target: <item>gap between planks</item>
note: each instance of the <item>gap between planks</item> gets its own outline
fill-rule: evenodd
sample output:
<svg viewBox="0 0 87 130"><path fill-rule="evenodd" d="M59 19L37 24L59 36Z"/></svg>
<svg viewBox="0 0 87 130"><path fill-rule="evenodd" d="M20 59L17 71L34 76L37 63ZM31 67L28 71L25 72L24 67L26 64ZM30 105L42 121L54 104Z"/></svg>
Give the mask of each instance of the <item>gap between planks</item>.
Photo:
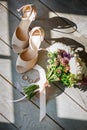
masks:
<svg viewBox="0 0 87 130"><path fill-rule="evenodd" d="M24 96L24 94L17 89L12 83L1 74L0 75L1 77L13 87L15 88L13 89L15 89ZM46 113L46 116L52 120L53 122L59 126L64 130L64 129L59 123ZM36 103L32 101L34 100L30 100L26 99L29 101L34 105L36 105L34 106L38 108L39 109L41 108L36 104L34 104ZM7 119L6 116L5 118ZM8 121L10 122L9 119ZM1 114L1 113L0 112L0 114ZM19 130L19 129L18 128L18 130Z"/></svg>
<svg viewBox="0 0 87 130"><path fill-rule="evenodd" d="M9 124L16 128L17 130L21 130L15 125L11 123L13 122L10 122L1 112L0 114L3 118L9 122Z"/></svg>
<svg viewBox="0 0 87 130"><path fill-rule="evenodd" d="M60 16L61 15L57 15L59 14L55 12L54 9L52 9L46 4L42 1L41 0L37 0L41 3L51 11L55 13L53 14L56 14L59 18ZM62 20L70 25L71 25L73 24L69 24L71 23L61 17ZM76 29L73 27L72 27L74 30L75 31L79 34L81 33L77 31L77 27ZM83 35L83 36L85 39L87 38Z"/></svg>
<svg viewBox="0 0 87 130"><path fill-rule="evenodd" d="M59 17L60 17L56 12L44 3L40 0L37 0L41 3L51 11L55 13L53 14L55 14ZM61 17L60 19L61 19L66 23L70 24L71 25L70 23ZM72 28L75 29L73 30L79 33L77 30L77 27L76 30L73 26Z"/></svg>

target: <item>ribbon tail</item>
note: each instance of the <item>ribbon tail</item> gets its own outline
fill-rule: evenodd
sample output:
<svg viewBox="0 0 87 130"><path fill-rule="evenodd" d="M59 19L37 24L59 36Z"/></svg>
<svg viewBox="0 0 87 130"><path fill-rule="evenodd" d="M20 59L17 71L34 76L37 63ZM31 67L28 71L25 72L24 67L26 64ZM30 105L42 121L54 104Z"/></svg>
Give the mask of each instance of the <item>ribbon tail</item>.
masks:
<svg viewBox="0 0 87 130"><path fill-rule="evenodd" d="M41 66L37 65L34 67L34 68L39 71L40 77L40 81L38 83L40 87L40 121L42 121L46 115L46 92L45 85L44 85L46 82L46 76L45 71Z"/></svg>
<svg viewBox="0 0 87 130"><path fill-rule="evenodd" d="M40 121L42 121L46 115L46 93L45 86L41 92L40 90Z"/></svg>

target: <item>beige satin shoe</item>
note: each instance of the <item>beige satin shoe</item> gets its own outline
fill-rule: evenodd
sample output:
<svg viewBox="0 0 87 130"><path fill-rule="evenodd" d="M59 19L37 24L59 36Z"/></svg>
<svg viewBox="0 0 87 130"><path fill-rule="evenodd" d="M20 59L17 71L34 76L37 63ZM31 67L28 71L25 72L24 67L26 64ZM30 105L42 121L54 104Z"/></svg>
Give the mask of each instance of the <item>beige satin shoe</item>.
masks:
<svg viewBox="0 0 87 130"><path fill-rule="evenodd" d="M22 11L22 15L23 14L21 18L21 22L20 22L18 27L16 29L13 35L12 40L12 47L15 53L21 53L23 50L24 49L28 47L29 45L29 36L28 32L29 34L28 30L30 25L33 20L35 20L37 12L36 13L36 8L32 5L26 5L22 7L17 11Z"/></svg>
<svg viewBox="0 0 87 130"><path fill-rule="evenodd" d="M23 73L33 68L37 61L38 56L38 52L33 51L29 48L25 49L20 55L19 53L16 64L16 71L19 73Z"/></svg>
<svg viewBox="0 0 87 130"><path fill-rule="evenodd" d="M18 56L16 64L16 71L19 73L23 73L29 70L34 67L34 66L36 63L38 59L38 50L41 44L41 43L44 39L44 30L40 27L34 27L31 31L29 35L30 35L29 41L29 45L31 45L20 54Z"/></svg>
<svg viewBox="0 0 87 130"><path fill-rule="evenodd" d="M33 50L38 50L41 44L44 39L45 33L42 27L38 26L36 27L34 27L29 33L29 37L30 35L29 40L29 47Z"/></svg>
<svg viewBox="0 0 87 130"><path fill-rule="evenodd" d="M21 20L25 20L34 21L36 17L37 13L36 7L35 6L31 4L28 4L23 6L20 8L16 10L23 15L19 16L21 17Z"/></svg>

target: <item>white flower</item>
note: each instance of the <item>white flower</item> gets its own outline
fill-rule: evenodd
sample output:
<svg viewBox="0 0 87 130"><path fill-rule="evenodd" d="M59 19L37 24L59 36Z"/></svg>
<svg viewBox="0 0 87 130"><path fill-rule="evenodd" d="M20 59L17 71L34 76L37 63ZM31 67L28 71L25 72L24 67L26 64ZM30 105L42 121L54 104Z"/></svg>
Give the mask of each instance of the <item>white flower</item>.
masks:
<svg viewBox="0 0 87 130"><path fill-rule="evenodd" d="M74 53L70 46L68 46L60 42L59 42L57 43L56 43L47 48L47 51L50 52L54 52L58 50L59 49L64 50L68 53L72 55Z"/></svg>
<svg viewBox="0 0 87 130"><path fill-rule="evenodd" d="M70 69L70 73L74 74L79 77L77 77L80 81L82 79L83 73L86 77L87 73L85 72L87 72L87 68L84 62L82 62L80 58L77 56L75 56L71 58L69 62Z"/></svg>

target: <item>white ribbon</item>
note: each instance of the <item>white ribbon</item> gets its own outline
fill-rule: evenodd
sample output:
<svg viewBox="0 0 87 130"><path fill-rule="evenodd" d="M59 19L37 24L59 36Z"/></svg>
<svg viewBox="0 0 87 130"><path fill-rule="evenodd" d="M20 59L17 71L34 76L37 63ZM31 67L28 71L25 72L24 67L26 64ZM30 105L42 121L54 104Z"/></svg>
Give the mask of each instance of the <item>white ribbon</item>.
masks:
<svg viewBox="0 0 87 130"><path fill-rule="evenodd" d="M47 80L46 81L46 76L45 71L41 66L37 65L35 65L34 69L38 70L40 76L40 80L34 84L36 84L40 86L39 92L40 90L40 121L44 120L43 119L46 115L46 95L45 84ZM19 99L15 100L7 100L7 102L18 102L24 100L27 96L26 94L25 96Z"/></svg>
<svg viewBox="0 0 87 130"><path fill-rule="evenodd" d="M33 68L39 71L40 77L40 81L36 83L40 86L40 122L46 115L46 90L45 90L46 76L45 71L41 66L37 65Z"/></svg>

